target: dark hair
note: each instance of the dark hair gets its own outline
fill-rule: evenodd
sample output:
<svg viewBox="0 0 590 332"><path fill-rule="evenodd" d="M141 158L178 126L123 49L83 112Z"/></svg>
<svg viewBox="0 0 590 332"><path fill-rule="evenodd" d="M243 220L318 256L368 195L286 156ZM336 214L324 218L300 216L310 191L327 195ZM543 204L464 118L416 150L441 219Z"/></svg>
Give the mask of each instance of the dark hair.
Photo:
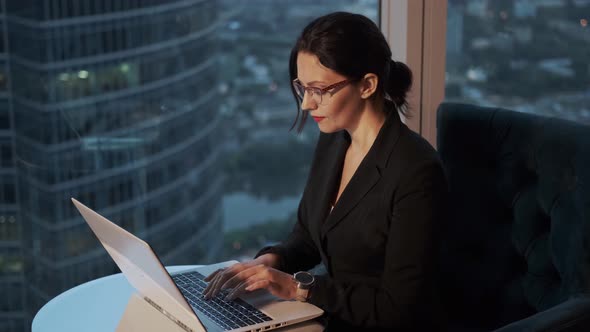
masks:
<svg viewBox="0 0 590 332"><path fill-rule="evenodd" d="M385 38L376 24L365 16L344 12L336 12L315 19L304 28L291 51L289 63L289 68L291 81L297 78L297 57L299 52L308 52L317 56L322 65L350 79L362 79L366 73L373 73L379 77L376 96L385 100L385 112L396 110L406 116L410 115L406 95L412 83L412 72L404 63L392 60L392 54ZM291 130L296 126L300 113L300 102L293 87L291 88L297 104L297 116ZM298 131L302 130L308 113L303 111Z"/></svg>

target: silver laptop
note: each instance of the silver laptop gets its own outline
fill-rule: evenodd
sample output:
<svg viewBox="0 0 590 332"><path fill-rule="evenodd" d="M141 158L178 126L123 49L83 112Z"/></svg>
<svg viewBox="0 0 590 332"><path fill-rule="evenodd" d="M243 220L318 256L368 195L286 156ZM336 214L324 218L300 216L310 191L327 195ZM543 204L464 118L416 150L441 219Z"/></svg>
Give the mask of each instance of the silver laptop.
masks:
<svg viewBox="0 0 590 332"><path fill-rule="evenodd" d="M322 310L312 304L296 301L281 300L262 290L252 292L232 301L225 301L223 292L213 299L204 301L202 291L206 284L202 279L217 269L235 264L236 260L210 265L175 273L169 274L148 244L79 202L72 198L74 204L127 279L144 300L187 332L206 331L264 331L312 319L323 314Z"/></svg>

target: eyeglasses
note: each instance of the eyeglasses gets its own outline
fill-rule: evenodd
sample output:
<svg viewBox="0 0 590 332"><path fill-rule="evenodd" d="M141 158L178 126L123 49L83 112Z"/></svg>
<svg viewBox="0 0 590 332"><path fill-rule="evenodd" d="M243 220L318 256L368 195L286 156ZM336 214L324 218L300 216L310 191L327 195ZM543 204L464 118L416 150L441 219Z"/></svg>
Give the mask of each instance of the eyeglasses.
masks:
<svg viewBox="0 0 590 332"><path fill-rule="evenodd" d="M332 96L354 80L348 79L335 83L324 88L312 87L305 87L298 79L294 79L292 83L295 91L301 103L304 98L305 92L307 92L309 97L318 105L324 105L328 104Z"/></svg>

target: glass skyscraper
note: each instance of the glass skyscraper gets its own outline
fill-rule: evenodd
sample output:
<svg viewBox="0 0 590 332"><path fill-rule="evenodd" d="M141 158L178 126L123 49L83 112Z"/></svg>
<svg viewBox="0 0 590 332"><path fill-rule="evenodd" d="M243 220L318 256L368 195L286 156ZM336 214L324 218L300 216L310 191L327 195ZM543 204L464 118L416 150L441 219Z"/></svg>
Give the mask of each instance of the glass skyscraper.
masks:
<svg viewBox="0 0 590 332"><path fill-rule="evenodd" d="M0 9L0 331L23 331L25 324L25 312L22 250L20 232L20 226L16 193L16 172L14 156L14 148L15 138L12 119L12 108L10 95L9 66L9 55L6 37L7 31L6 9L3 0Z"/></svg>
<svg viewBox="0 0 590 332"><path fill-rule="evenodd" d="M204 263L213 260L222 241L221 200L224 179L219 166L223 151L219 105L217 45L216 31L224 20L216 2L208 0L60 0L48 1L28 0L2 1L0 25L0 244L0 331L28 331L33 314L49 300L72 286L118 270L70 202L70 197L74 197L149 242L165 264Z"/></svg>

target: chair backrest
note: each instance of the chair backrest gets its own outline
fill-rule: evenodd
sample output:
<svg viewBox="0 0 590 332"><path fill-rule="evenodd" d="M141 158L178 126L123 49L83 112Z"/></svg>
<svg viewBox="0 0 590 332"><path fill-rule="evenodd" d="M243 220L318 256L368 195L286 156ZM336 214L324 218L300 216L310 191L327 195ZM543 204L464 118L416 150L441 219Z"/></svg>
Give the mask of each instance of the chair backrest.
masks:
<svg viewBox="0 0 590 332"><path fill-rule="evenodd" d="M439 106L437 117L438 149L448 177L450 194L450 218L443 235L443 247L441 254L443 289L452 316L479 326L497 327L551 307L576 294L590 292L590 126L558 119L500 109L453 103L444 103Z"/></svg>

